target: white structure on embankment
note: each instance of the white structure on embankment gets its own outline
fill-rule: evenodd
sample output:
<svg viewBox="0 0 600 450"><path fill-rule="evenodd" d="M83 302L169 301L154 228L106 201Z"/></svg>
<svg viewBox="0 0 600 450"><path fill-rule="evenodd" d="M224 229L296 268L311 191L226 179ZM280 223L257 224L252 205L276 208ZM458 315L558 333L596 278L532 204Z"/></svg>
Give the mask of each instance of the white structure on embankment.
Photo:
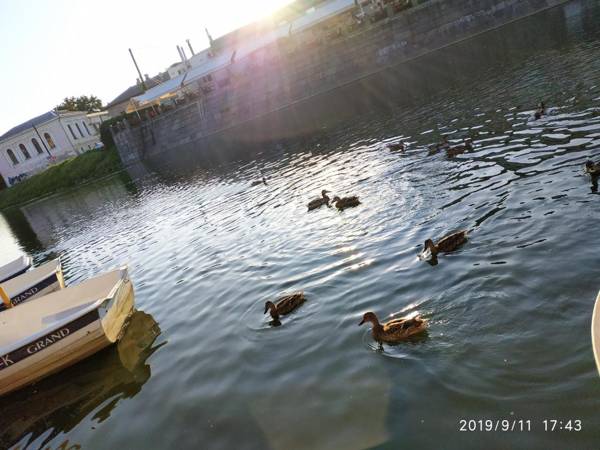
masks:
<svg viewBox="0 0 600 450"><path fill-rule="evenodd" d="M24 176L29 176L44 170L51 164L82 153L94 148L95 144L99 141L99 123L108 118L108 113L96 113L57 111L52 110L19 125L11 129L0 137L0 174L7 186L11 186L17 182Z"/></svg>

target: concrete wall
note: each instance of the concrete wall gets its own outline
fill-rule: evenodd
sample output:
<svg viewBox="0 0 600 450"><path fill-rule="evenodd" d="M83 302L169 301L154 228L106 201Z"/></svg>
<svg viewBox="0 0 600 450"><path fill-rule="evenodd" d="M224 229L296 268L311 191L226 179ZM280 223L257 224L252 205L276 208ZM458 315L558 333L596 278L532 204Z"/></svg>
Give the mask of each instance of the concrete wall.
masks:
<svg viewBox="0 0 600 450"><path fill-rule="evenodd" d="M328 103L316 99L327 99L327 93L339 90L385 71L389 74L406 62L448 45L564 2L566 0L432 0L381 22L363 27L338 39L307 45L301 36L289 38L262 49L215 74L215 85L225 85L195 102L160 116L137 127L127 129L115 134L115 141L124 162L145 159L164 152L172 154L185 151L219 152L219 146L257 143L310 133L320 129L325 121L333 116L342 116L349 109L345 106L328 107ZM368 100L377 102L376 96Z"/></svg>

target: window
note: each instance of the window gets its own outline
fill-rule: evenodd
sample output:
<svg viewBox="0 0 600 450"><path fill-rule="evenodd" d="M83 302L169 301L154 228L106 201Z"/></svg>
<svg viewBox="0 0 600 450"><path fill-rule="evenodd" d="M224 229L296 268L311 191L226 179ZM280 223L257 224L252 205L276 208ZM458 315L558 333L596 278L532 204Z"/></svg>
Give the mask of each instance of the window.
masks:
<svg viewBox="0 0 600 450"><path fill-rule="evenodd" d="M12 150L11 149L7 149L7 154L13 165L15 165L19 164L19 162L16 156Z"/></svg>
<svg viewBox="0 0 600 450"><path fill-rule="evenodd" d="M81 137L84 138L84 135L80 128L78 123L75 123L75 125Z"/></svg>
<svg viewBox="0 0 600 450"><path fill-rule="evenodd" d="M19 144L19 147L22 153L26 160L31 159L31 157L29 153L24 144Z"/></svg>
<svg viewBox="0 0 600 450"><path fill-rule="evenodd" d="M50 149L54 149L56 147L52 138L48 132L44 133L44 137Z"/></svg>
<svg viewBox="0 0 600 450"><path fill-rule="evenodd" d="M90 136L93 134L91 134L87 125L85 122L82 122L83 125L88 135Z"/></svg>
<svg viewBox="0 0 600 450"><path fill-rule="evenodd" d="M67 124L67 126L73 138L73 139L77 139L77 138L70 124Z"/></svg>
<svg viewBox="0 0 600 450"><path fill-rule="evenodd" d="M31 138L33 139L31 141L36 150L38 154L43 154L43 150L38 142L35 138Z"/></svg>

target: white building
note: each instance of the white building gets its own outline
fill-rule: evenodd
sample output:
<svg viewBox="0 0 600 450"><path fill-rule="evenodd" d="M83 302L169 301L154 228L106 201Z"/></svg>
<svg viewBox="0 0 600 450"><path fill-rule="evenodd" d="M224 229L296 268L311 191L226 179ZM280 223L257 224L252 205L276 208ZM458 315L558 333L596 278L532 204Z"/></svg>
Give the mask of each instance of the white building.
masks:
<svg viewBox="0 0 600 450"><path fill-rule="evenodd" d="M49 165L92 149L99 140L99 132L93 124L100 119L93 115L89 118L87 113L80 112L50 111L12 128L0 137L0 174L8 187L19 181L21 175L29 176L46 169Z"/></svg>

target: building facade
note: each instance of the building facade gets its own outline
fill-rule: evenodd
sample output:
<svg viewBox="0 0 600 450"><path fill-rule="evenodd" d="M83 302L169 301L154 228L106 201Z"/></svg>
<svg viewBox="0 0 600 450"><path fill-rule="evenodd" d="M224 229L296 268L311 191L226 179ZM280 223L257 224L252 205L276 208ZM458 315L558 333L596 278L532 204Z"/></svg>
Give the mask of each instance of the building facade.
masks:
<svg viewBox="0 0 600 450"><path fill-rule="evenodd" d="M22 179L44 170L50 165L92 149L99 140L99 132L93 124L99 119L95 117L89 118L86 112L77 112L50 111L40 116L36 117L13 128L0 137L0 173L6 185L10 187Z"/></svg>

